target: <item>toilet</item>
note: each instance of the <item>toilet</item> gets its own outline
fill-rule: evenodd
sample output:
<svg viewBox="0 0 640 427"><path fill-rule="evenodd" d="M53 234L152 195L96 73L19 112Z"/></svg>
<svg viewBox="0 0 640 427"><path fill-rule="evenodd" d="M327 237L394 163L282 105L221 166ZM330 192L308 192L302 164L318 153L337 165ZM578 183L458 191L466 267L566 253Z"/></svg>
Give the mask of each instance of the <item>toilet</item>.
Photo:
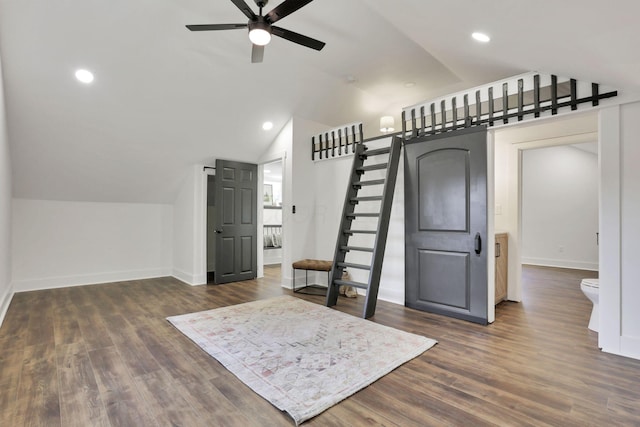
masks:
<svg viewBox="0 0 640 427"><path fill-rule="evenodd" d="M587 278L582 280L581 285L581 289L587 298L593 303L593 307L588 328L593 331L598 332L599 324L599 279L595 278Z"/></svg>

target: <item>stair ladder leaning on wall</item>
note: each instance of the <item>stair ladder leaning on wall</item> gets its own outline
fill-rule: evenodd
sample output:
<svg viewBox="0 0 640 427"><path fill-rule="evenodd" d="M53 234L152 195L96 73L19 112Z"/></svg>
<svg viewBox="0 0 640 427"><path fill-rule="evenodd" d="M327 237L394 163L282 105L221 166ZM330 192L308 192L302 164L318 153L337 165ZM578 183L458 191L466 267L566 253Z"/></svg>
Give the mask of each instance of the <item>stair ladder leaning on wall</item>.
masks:
<svg viewBox="0 0 640 427"><path fill-rule="evenodd" d="M369 149L363 144L357 144L342 214L330 278L331 278L326 301L328 307L336 305L340 286L351 286L366 290L363 318L372 317L375 311L388 230L402 142L400 137L394 136L389 147ZM368 272L368 279L366 283L342 279L345 268L364 270ZM370 262L366 264L346 262L346 257L349 252L370 253ZM370 235L373 239L373 247L351 246L348 241L358 235ZM366 172L387 170L384 179L365 179ZM355 208L363 202L371 202L362 205L379 205L379 209L373 212ZM379 189L374 195L358 196L363 187L370 187L372 192ZM387 154L388 160L382 163L376 163L373 159ZM360 227L360 223L368 224L372 220L376 220L376 227L366 226Z"/></svg>

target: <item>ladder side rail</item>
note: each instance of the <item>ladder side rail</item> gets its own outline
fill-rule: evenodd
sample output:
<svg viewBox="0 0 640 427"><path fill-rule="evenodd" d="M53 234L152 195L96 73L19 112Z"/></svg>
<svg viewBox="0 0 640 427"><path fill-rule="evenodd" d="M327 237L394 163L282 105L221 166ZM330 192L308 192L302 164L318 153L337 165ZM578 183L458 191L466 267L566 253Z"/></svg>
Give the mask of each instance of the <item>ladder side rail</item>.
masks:
<svg viewBox="0 0 640 427"><path fill-rule="evenodd" d="M367 293L363 313L363 318L370 318L375 312L377 298L386 243L395 188L402 142L402 137L394 136L391 143L391 148L383 193L383 199L381 204L380 217L373 250L372 260Z"/></svg>
<svg viewBox="0 0 640 427"><path fill-rule="evenodd" d="M355 149L354 158L351 171L348 180L348 186L346 191L344 205L337 237L336 244L330 277L328 285L326 303L326 307L334 306L337 302L339 287L334 285L334 281L342 278L342 269L337 266L338 262L344 262L346 252L342 251L340 247L348 245L349 235L344 233L344 229L350 229L352 220L354 220L348 216L353 213L355 209L355 205L351 203L351 199L357 196L358 188L353 184L358 176L357 168L362 166L364 160L360 157L365 151L365 146L361 143L357 143Z"/></svg>

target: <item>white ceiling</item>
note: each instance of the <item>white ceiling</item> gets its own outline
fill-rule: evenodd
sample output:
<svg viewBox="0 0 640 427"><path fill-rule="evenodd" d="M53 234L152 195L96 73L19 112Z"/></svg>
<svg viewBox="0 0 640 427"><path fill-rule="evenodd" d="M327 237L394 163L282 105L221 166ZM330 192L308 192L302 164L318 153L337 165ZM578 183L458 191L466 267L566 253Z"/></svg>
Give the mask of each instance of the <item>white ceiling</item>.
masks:
<svg viewBox="0 0 640 427"><path fill-rule="evenodd" d="M266 48L263 64L250 64L251 46L245 31L189 32L184 24L246 22L245 16L228 0L111 1L79 0L0 0L0 44L13 171L15 197L62 200L172 203L189 166L213 162L214 157L255 162L290 117L302 117L332 126L363 120L367 137L376 134L379 116L392 114L398 121L401 108L434 97L532 70L601 83L623 92L640 90L640 55L636 52L640 29L636 22L640 6L637 0L606 2L599 0L478 1L384 0L316 0L277 24L328 43L320 53L276 38ZM96 73L95 83L85 87L72 77L78 67L86 67ZM477 29L491 34L493 42L482 46L469 37ZM264 120L274 121L275 127L267 133L260 128ZM267 11L281 2L273 0Z"/></svg>

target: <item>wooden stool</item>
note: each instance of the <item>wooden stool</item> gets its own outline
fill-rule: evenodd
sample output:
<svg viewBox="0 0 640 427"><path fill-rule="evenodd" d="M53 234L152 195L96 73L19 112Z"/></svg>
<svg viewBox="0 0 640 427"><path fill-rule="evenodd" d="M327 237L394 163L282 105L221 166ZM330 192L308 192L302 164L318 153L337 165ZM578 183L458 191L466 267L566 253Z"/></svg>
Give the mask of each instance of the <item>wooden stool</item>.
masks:
<svg viewBox="0 0 640 427"><path fill-rule="evenodd" d="M293 292L296 292L313 295L323 295L323 294L311 292L300 292L301 290L308 289L318 289L326 291L327 287L314 284L308 285L308 271L327 271L327 286L329 285L330 273L332 266L332 261L309 259L305 259L294 262L292 265L292 273L293 278L292 285ZM300 288L296 289L295 284L295 273L296 269L305 270L305 286Z"/></svg>

